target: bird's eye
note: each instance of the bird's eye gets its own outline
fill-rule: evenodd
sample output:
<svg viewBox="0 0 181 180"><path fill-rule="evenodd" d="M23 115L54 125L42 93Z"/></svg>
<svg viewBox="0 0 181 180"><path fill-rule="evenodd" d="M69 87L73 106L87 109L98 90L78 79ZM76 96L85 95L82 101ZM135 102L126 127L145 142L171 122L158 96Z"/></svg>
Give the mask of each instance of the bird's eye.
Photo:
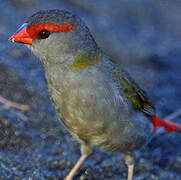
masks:
<svg viewBox="0 0 181 180"><path fill-rule="evenodd" d="M41 39L45 39L49 37L50 33L50 31L46 30L41 30L38 34L39 38Z"/></svg>

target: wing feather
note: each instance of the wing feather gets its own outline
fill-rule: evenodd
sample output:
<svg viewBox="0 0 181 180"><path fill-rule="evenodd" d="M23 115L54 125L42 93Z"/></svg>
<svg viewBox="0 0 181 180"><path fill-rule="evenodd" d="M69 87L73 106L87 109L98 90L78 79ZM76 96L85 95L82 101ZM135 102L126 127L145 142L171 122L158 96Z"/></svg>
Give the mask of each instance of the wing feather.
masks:
<svg viewBox="0 0 181 180"><path fill-rule="evenodd" d="M119 65L112 62L113 70L113 72L120 85L123 97L130 101L132 104L134 109L142 112L149 116L151 116L155 114L155 108L153 104L145 91L140 88L138 84L134 81L126 71L122 69Z"/></svg>

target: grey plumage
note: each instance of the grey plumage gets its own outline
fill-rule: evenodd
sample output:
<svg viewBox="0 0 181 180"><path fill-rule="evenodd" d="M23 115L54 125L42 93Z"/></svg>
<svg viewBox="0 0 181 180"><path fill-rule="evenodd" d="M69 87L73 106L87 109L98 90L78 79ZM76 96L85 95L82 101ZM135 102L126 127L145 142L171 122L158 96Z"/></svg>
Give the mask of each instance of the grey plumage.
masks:
<svg viewBox="0 0 181 180"><path fill-rule="evenodd" d="M71 180L80 165L91 152L91 148L95 146L100 148L105 151L118 152L125 154L125 161L128 166L128 180L132 180L133 170L133 160L132 155L134 151L140 148L149 141L153 131L152 125L147 118L151 115L155 113L155 108L145 93L120 66L120 65L114 62L100 50L84 22L77 16L67 11L53 10L44 10L36 13L26 20L26 28L30 26L46 24L57 24L61 26L65 23L69 25L73 24L75 28L73 28L68 32L51 32L45 39L29 37L24 41L27 45L42 62L44 66L49 93L57 113L64 124L70 132L81 144L81 150L82 154L81 158L67 177L66 180ZM10 40L14 42L15 38Z"/></svg>

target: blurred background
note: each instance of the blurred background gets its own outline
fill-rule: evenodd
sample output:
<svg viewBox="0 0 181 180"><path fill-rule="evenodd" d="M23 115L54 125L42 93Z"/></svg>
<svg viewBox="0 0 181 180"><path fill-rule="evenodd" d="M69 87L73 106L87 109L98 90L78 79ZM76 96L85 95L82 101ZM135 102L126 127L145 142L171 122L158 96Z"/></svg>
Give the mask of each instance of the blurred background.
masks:
<svg viewBox="0 0 181 180"><path fill-rule="evenodd" d="M181 9L181 0L176 0L172 1L168 0L116 0L118 1L106 0L99 1L93 0L0 0L0 96L17 103L28 105L30 109L26 111L11 107L0 102L0 179L6 180L61 180L70 170L80 155L78 143L74 140L60 122L56 115L49 98L45 81L43 68L38 59L22 44L10 44L7 40L12 35L28 16L41 9L50 9L54 8L63 9L67 9L81 16L87 24L100 47L110 56L116 61L119 61L122 65L147 92L157 107L157 112L160 117L165 117L181 107ZM136 153L135 180L181 180L181 134L176 133L170 134L165 133L155 136L145 147ZM127 169L124 163L121 154L105 153L95 148L93 153L86 161L79 172L74 179L89 180L110 180L126 179ZM173 120L181 124L181 116Z"/></svg>

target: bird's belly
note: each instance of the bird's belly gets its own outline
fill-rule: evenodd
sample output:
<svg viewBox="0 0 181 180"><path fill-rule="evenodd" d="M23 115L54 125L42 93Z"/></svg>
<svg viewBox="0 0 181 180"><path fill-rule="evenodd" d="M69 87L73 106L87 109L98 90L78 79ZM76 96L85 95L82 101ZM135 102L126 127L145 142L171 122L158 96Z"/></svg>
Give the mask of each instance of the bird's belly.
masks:
<svg viewBox="0 0 181 180"><path fill-rule="evenodd" d="M127 111L122 105L116 107L111 104L107 103L106 99L102 95L94 93L87 89L75 89L63 91L59 90L49 84L49 89L53 103L57 112L65 126L67 127L73 136L81 142L86 143L90 145L99 147L105 151L119 152L123 152L133 151L140 148L144 144L148 141L152 133L152 129L148 119L141 113L131 112Z"/></svg>

